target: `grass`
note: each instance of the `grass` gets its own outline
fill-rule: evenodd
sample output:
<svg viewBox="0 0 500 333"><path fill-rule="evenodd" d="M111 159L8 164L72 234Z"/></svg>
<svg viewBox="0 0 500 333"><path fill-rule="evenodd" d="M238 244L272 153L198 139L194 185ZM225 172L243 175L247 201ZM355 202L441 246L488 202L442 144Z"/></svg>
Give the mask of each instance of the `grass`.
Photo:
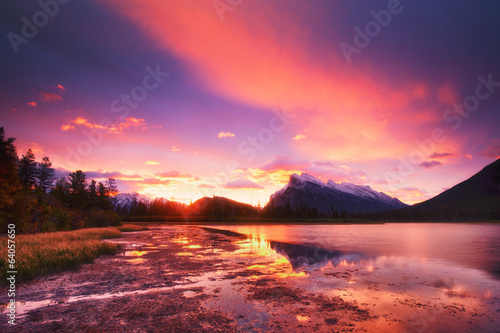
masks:
<svg viewBox="0 0 500 333"><path fill-rule="evenodd" d="M116 228L111 227L109 228L93 228L64 232L57 232L29 235L20 235L15 237L15 245L16 247L15 258L16 281L23 281L32 279L36 277L65 270L79 268L82 264L91 262L100 255L110 254L108 255L116 254L120 247L119 244L101 241L102 239L117 238L121 237L121 231ZM8 260L7 251L8 237L0 237L0 274L1 284L7 283Z"/></svg>
<svg viewBox="0 0 500 333"><path fill-rule="evenodd" d="M149 230L148 228L143 226L132 224L127 224L119 227L115 227L118 229L122 232L129 232L142 231Z"/></svg>

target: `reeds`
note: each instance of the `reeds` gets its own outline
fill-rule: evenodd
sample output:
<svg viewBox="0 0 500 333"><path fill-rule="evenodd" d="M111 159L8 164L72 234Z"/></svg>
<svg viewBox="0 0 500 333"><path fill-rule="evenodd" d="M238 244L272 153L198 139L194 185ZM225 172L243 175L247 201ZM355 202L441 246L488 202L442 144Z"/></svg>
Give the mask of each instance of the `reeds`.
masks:
<svg viewBox="0 0 500 333"><path fill-rule="evenodd" d="M127 224L122 226L116 227L118 229L122 232L130 232L141 231L150 230L146 227L141 226L139 225L131 224Z"/></svg>
<svg viewBox="0 0 500 333"><path fill-rule="evenodd" d="M82 264L91 262L100 255L110 254L115 254L120 248L119 244L102 241L101 240L107 238L117 238L121 237L121 231L116 228L111 227L109 228L95 228L83 229L72 231L47 233L28 235L20 235L16 236L15 241L16 248L15 255L15 261L16 281L20 281L32 279L35 277L70 269L74 269L79 268ZM1 280L0 284L6 284L7 270L12 270L9 266L7 254L7 237L0 237L0 275Z"/></svg>

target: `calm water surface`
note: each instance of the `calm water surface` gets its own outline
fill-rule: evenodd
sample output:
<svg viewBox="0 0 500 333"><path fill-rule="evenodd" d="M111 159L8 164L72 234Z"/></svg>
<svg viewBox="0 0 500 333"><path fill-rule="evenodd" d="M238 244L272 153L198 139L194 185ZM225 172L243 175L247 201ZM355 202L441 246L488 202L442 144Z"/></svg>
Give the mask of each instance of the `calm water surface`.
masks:
<svg viewBox="0 0 500 333"><path fill-rule="evenodd" d="M235 231L263 239L290 243L311 244L330 250L361 253L368 256L381 257L403 257L447 265L478 269L486 272L500 280L500 224L416 223L390 223L371 225L276 225L254 226L218 226L217 228Z"/></svg>

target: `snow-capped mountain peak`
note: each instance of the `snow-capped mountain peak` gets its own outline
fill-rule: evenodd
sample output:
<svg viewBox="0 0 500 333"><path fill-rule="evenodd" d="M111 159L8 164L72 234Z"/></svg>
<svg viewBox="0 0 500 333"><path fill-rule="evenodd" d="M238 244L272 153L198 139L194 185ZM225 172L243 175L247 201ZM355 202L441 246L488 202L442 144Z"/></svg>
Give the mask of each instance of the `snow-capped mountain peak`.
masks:
<svg viewBox="0 0 500 333"><path fill-rule="evenodd" d="M114 209L128 212L132 206L138 203L142 203L149 207L151 200L150 198L137 192L131 193L120 193L113 197L113 201Z"/></svg>
<svg viewBox="0 0 500 333"><path fill-rule="evenodd" d="M345 209L354 212L373 211L405 207L406 205L397 199L391 197L384 193L373 190L370 186L364 185L358 185L346 182L339 183L329 180L326 183L315 177L306 173L299 174L292 174L287 185L270 196L270 202L279 205L285 204L285 202L293 203L297 206L304 205L312 206L324 211L330 209L332 205L338 209Z"/></svg>

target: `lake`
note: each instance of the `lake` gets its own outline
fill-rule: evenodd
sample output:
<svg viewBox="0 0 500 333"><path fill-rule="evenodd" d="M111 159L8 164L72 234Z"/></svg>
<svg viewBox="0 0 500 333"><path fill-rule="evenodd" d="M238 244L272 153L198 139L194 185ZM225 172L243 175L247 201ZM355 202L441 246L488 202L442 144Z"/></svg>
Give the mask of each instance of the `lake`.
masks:
<svg viewBox="0 0 500 333"><path fill-rule="evenodd" d="M253 236L264 240L291 243L312 244L325 249L359 253L375 257L398 257L415 259L444 265L457 266L482 270L500 279L500 224L419 223L388 223L386 224L339 225L269 225L217 226L216 228L229 230Z"/></svg>
<svg viewBox="0 0 500 333"><path fill-rule="evenodd" d="M286 259L290 266L290 271L284 275L289 283L309 293L314 293L331 297L339 297L348 302L366 307L375 319L366 325L356 323L356 330L384 332L457 332L467 331L500 332L500 224L460 224L396 223L390 224L356 225L285 225L253 226L220 226L214 227L248 235L252 239L248 249L253 253L259 253L278 263ZM273 264L262 267L262 271L273 275ZM307 315L307 322L313 322L313 317Z"/></svg>

